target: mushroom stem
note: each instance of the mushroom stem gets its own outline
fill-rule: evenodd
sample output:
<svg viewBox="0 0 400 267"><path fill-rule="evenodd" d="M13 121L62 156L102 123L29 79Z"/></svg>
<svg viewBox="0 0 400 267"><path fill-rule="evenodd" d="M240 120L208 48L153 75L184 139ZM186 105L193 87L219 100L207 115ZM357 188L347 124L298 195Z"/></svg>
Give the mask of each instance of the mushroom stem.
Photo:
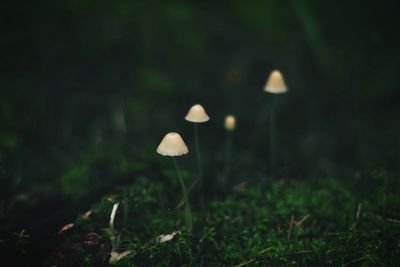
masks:
<svg viewBox="0 0 400 267"><path fill-rule="evenodd" d="M272 167L275 163L275 142L276 144L275 135L276 130L275 123L274 104L274 96L272 96L271 104L270 109L270 119L269 117L270 123L270 161Z"/></svg>
<svg viewBox="0 0 400 267"><path fill-rule="evenodd" d="M226 143L225 148L225 172L223 178L223 186L227 185L226 184L226 180L229 175L231 166L232 154L232 146L233 132L231 131L227 131Z"/></svg>
<svg viewBox="0 0 400 267"><path fill-rule="evenodd" d="M232 154L232 146L233 140L232 142L233 137L233 133L232 131L228 131L227 133L226 148L226 160L228 165L229 165L231 160Z"/></svg>
<svg viewBox="0 0 400 267"><path fill-rule="evenodd" d="M185 222L187 230L190 233L192 230L192 224L193 226L192 219L191 209L190 207L188 195L186 187L182 178L180 174L180 170L179 168L176 160L175 157L172 157L172 159L178 178L183 192L185 204Z"/></svg>
<svg viewBox="0 0 400 267"><path fill-rule="evenodd" d="M200 189L204 188L203 187L203 180L202 163L200 151L199 145L198 130L198 123L194 123L195 127L194 128L195 146L197 160L198 170L198 179L200 183Z"/></svg>

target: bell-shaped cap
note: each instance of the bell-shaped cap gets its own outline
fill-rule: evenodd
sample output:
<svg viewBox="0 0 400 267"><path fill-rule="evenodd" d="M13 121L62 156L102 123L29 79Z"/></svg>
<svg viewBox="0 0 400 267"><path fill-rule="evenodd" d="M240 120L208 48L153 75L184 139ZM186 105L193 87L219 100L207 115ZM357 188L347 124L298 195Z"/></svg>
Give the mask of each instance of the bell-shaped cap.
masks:
<svg viewBox="0 0 400 267"><path fill-rule="evenodd" d="M166 134L164 138L162 140L157 149L157 153L158 153L164 156L178 156L183 155L188 153L188 148L179 133L173 132L169 132L171 133Z"/></svg>
<svg viewBox="0 0 400 267"><path fill-rule="evenodd" d="M271 72L271 73L264 88L264 91L275 94L286 93L287 91L287 87L284 80L283 76L279 70L275 70Z"/></svg>
<svg viewBox="0 0 400 267"><path fill-rule="evenodd" d="M235 128L236 124L236 120L234 116L232 115L227 115L225 118L225 124L224 122L225 129L229 131L233 131Z"/></svg>
<svg viewBox="0 0 400 267"><path fill-rule="evenodd" d="M209 117L202 106L200 104L196 104L191 107L185 118L185 120L196 123L203 123L208 121L209 119Z"/></svg>

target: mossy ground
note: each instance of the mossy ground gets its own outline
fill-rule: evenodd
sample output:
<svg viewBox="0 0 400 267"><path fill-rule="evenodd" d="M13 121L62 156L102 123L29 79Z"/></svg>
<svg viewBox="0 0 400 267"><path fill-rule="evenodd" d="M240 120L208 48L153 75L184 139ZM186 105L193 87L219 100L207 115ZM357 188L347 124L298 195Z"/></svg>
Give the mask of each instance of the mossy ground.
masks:
<svg viewBox="0 0 400 267"><path fill-rule="evenodd" d="M182 196L178 184L173 175L159 179L148 177L141 177L129 186L117 190L92 207L92 213L87 219L81 216L77 219L73 228L62 233L64 241L62 245L54 250L53 256L48 259L48 264L59 266L108 266L111 247L108 229L109 218L113 203L121 202L115 221L117 230L121 238L120 251L131 250L130 254L118 261L114 266L400 266L400 221L396 220L400 217L400 177L384 171L378 171L367 175L357 174L341 178L318 177L301 180L277 179L267 176L261 176L235 186L229 186L223 192L215 190L206 194L195 190L191 196L194 224L192 235L185 232L183 220L183 208L176 208ZM175 231L183 231L170 241L163 243L158 243L156 237L161 234L168 234Z"/></svg>

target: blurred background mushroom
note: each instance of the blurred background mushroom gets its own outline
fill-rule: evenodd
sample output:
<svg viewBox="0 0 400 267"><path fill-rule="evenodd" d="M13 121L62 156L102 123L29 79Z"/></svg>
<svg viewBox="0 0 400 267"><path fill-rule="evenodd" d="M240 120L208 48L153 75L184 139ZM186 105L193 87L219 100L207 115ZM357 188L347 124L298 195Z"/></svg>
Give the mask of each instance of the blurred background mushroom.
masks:
<svg viewBox="0 0 400 267"><path fill-rule="evenodd" d="M224 121L224 125L226 132L225 154L225 168L224 173L222 176L222 183L223 187L225 187L227 182L226 180L230 173L231 167L231 163L233 156L234 158L233 143L233 133L236 127L236 119L234 115L227 115Z"/></svg>
<svg viewBox="0 0 400 267"><path fill-rule="evenodd" d="M277 142L276 139L276 129L275 114L274 107L276 100L275 94L283 94L287 92L287 87L285 82L283 76L279 70L275 70L271 72L264 88L264 91L271 94L271 100L269 106L269 123L270 121L269 128L270 141L269 143L270 151L269 155L270 159L271 167L274 167Z"/></svg>

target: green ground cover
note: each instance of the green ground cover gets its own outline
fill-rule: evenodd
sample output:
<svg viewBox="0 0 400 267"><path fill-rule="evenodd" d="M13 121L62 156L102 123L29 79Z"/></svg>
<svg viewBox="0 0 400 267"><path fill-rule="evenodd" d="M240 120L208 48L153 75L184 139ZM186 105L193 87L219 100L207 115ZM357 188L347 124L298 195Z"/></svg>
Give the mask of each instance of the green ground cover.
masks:
<svg viewBox="0 0 400 267"><path fill-rule="evenodd" d="M108 266L111 250L110 233L107 229L113 203L121 202L115 220L116 230L121 240L118 252L129 250L131 253L116 262L114 266L333 266L398 266L400 262L400 220L400 210L399 177L385 171L378 171L368 175L357 174L340 179L325 177L316 177L301 181L286 179L275 180L270 177L259 177L225 190L223 194L210 194L202 201L201 194L195 191L191 197L193 209L194 226L192 235L186 232L183 221L184 213L182 207L178 205L181 197L178 183L172 175L163 178L163 182L155 181L150 177L140 177L128 187L117 189L92 207L92 213L88 218L81 216L74 222L74 227L61 233L65 242L55 250L48 262L57 266ZM157 238L160 234L169 234L175 231L182 231L168 241L161 244Z"/></svg>

